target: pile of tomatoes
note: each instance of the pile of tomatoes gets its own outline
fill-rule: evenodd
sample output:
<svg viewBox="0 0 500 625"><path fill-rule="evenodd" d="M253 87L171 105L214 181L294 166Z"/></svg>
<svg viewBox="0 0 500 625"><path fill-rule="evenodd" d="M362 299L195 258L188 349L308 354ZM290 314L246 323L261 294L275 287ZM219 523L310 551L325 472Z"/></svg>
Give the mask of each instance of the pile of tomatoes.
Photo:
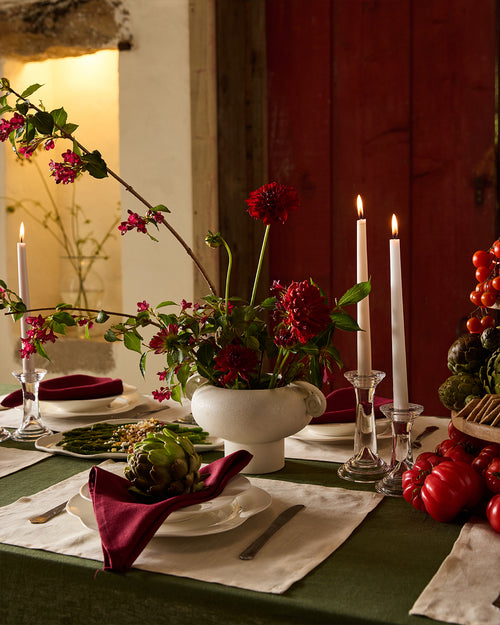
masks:
<svg viewBox="0 0 500 625"><path fill-rule="evenodd" d="M496 325L495 318L484 310L494 306L500 294L500 240L496 240L493 244L487 251L483 250L479 250L474 253L472 259L472 263L476 269L475 274L477 284L474 291L470 292L470 299L480 310L480 317L475 314L468 319L467 324L467 328L470 333L481 333L486 327L492 327Z"/></svg>
<svg viewBox="0 0 500 625"><path fill-rule="evenodd" d="M500 444L490 443L467 435L456 429L450 420L448 431L449 438L441 442L434 452L426 452L419 455L412 469L403 473L403 497L417 509L427 512L435 521L446 522L451 521L464 509L481 513L485 509L486 516L493 529L500 533Z"/></svg>

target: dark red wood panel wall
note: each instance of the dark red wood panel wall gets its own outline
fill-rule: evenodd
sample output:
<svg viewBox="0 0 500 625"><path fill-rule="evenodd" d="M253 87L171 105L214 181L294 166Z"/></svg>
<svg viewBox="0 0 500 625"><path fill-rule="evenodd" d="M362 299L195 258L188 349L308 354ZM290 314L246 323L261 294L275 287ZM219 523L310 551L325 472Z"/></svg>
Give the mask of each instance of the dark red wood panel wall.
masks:
<svg viewBox="0 0 500 625"><path fill-rule="evenodd" d="M474 205L473 173L494 141L495 0L472 3L468 0L267 0L268 125L270 178L295 186L302 197L302 209L283 227L272 230L270 270L271 278L286 282L311 276L334 298L355 282L356 194L362 194L367 219L369 259L373 290L370 298L372 318L373 367L387 372L387 379L379 386L379 393L390 396L392 377L390 334L389 262L390 219L393 212L399 217L401 235L410 394L411 401L424 404L426 414L446 414L437 397L437 388L447 375L446 354L461 317L473 309L467 297L474 284L470 258L476 247L487 246L494 236L495 186L488 187L483 206ZM356 367L355 335L338 334L337 341L347 369ZM334 386L347 384L340 373Z"/></svg>

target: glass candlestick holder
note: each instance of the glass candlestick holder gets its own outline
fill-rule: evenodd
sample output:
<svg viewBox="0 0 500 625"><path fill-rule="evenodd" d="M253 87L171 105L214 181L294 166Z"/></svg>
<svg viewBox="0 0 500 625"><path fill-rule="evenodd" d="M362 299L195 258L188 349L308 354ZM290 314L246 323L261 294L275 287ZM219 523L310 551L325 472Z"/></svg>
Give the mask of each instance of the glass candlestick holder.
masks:
<svg viewBox="0 0 500 625"><path fill-rule="evenodd" d="M423 406L410 403L407 409L396 409L392 403L381 406L381 410L387 417L391 419L392 437L392 454L389 472L375 485L375 489L380 493L391 496L402 496L403 492L402 479L403 473L413 467L413 458L411 440L411 431L414 419L417 416L423 411Z"/></svg>
<svg viewBox="0 0 500 625"><path fill-rule="evenodd" d="M354 441L354 455L338 469L338 474L341 478L351 481L365 483L374 483L381 479L386 473L389 467L378 455L374 405L374 398L376 386L384 379L386 373L379 371L372 371L367 374L361 374L356 371L348 371L344 375L354 387L356 398L356 415Z"/></svg>
<svg viewBox="0 0 500 625"><path fill-rule="evenodd" d="M45 369L36 369L33 371L27 371L17 370L11 373L21 383L23 396L23 415L21 425L11 436L14 440L21 441L33 441L44 435L52 432L44 425L40 416L38 396L39 386L40 382L47 373Z"/></svg>
<svg viewBox="0 0 500 625"><path fill-rule="evenodd" d="M2 442L6 440L11 436L8 430L7 431L4 427L0 427L0 442Z"/></svg>

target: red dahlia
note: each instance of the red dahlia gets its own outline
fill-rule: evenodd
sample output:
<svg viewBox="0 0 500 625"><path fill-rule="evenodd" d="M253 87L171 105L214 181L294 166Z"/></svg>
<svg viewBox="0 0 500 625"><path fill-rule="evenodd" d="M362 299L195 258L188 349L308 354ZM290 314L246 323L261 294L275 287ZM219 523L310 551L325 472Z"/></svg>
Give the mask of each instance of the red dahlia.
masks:
<svg viewBox="0 0 500 625"><path fill-rule="evenodd" d="M299 198L297 193L294 188L280 184L275 182L271 182L252 192L246 201L249 215L255 219L262 220L264 224L269 225L276 222L285 223L289 213L297 209L299 204Z"/></svg>
<svg viewBox="0 0 500 625"><path fill-rule="evenodd" d="M318 287L308 281L292 282L282 297L281 304L284 314L283 319L283 323L290 328L292 334L297 341L303 344L327 328L331 320L326 299L321 293Z"/></svg>
<svg viewBox="0 0 500 625"><path fill-rule="evenodd" d="M251 375L255 373L258 367L258 357L255 351L238 344L230 344L219 352L215 359L216 369L226 374L221 379L223 386L233 383L239 376L244 380L248 382Z"/></svg>

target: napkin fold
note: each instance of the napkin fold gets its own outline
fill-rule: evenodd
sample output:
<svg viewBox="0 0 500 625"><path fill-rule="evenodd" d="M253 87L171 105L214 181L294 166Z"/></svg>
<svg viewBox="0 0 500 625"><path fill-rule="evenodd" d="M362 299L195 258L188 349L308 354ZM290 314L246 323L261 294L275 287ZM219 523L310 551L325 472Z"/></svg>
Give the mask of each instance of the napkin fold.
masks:
<svg viewBox="0 0 500 625"><path fill-rule="evenodd" d="M76 400L83 399L93 399L115 395L119 395L123 393L123 383L121 379L114 379L107 377L98 377L82 374L74 374L41 381L39 388L39 400L44 401ZM22 389L18 389L8 395L0 402L2 406L9 408L22 405L23 401Z"/></svg>
<svg viewBox="0 0 500 625"><path fill-rule="evenodd" d="M200 472L205 482L205 487L202 491L177 496L152 504L140 502L129 493L130 481L96 466L92 467L89 477L89 488L100 536L104 559L104 570L113 570L119 572L125 572L130 568L168 515L178 509L197 503L207 501L219 495L231 478L238 474L249 462L253 456L247 451L241 450L219 459L201 468Z"/></svg>
<svg viewBox="0 0 500 625"><path fill-rule="evenodd" d="M354 422L356 418L356 397L354 387L348 387L335 390L326 397L327 407L323 415L313 418L310 423L311 425L325 423L343 423ZM384 416L380 409L380 405L391 403L393 399L389 399L375 396L374 399L375 417L378 418Z"/></svg>

